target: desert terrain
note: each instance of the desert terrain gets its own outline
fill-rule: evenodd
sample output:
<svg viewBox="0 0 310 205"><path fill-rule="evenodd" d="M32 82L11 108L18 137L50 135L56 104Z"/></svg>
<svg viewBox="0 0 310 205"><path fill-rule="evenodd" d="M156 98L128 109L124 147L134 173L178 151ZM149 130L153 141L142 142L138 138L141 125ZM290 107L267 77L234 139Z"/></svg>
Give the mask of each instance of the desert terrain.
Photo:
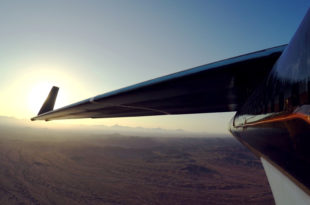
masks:
<svg viewBox="0 0 310 205"><path fill-rule="evenodd" d="M0 145L0 204L132 204L231 204L274 204L270 189L260 161L251 153L232 137L166 137L162 136L150 137L122 136L118 134L103 135L97 134L83 134L67 131L60 131L38 128L1 126Z"/></svg>

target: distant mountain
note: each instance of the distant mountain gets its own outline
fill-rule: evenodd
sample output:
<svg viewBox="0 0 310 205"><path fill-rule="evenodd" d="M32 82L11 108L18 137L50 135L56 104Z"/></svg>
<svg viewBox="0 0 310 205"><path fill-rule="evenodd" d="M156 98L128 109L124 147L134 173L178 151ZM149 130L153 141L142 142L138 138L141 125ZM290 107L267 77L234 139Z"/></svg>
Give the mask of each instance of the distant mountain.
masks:
<svg viewBox="0 0 310 205"><path fill-rule="evenodd" d="M122 126L117 124L112 126L98 125L81 125L77 128L80 130L84 130L84 131L98 134L102 133L115 134L127 135L138 136L161 136L165 135L174 136L188 136L186 137L195 136L206 136L206 133L191 132L180 129L172 130L160 128L150 128L138 127L134 127Z"/></svg>
<svg viewBox="0 0 310 205"><path fill-rule="evenodd" d="M25 121L27 120L23 120L12 117L4 116L0 116L0 126L21 126L23 127L28 125L26 124L30 124Z"/></svg>
<svg viewBox="0 0 310 205"><path fill-rule="evenodd" d="M0 127L8 127L37 128L52 129L56 129L64 131L84 133L91 134L117 134L135 136L162 136L193 137L197 137L214 136L214 134L211 134L203 132L194 132L186 131L182 129L174 129L176 130L164 129L159 127L155 128L133 127L123 126L116 124L112 126L100 125L67 125L67 124L59 128L59 126L48 123L44 124L45 123L38 124L27 119L19 119L12 117L0 116ZM215 135L216 137L223 136L228 136L224 134L222 135Z"/></svg>

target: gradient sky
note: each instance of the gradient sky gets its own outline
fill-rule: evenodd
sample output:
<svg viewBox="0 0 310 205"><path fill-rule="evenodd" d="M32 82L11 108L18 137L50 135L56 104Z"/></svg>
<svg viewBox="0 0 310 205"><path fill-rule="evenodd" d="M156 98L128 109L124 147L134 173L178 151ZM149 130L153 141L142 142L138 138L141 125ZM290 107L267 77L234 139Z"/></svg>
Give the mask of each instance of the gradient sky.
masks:
<svg viewBox="0 0 310 205"><path fill-rule="evenodd" d="M222 1L175 1L145 1L105 0L81 1L77 0L67 1L31 1L10 1L0 1L0 88L0 115L28 119L37 113L51 86L56 85L60 87L60 92L56 104L56 108L99 94L150 79L207 63L266 48L288 43L298 26L310 5L309 0L286 1L252 1L248 0ZM219 132L227 132L228 122L233 113L222 114L203 114L172 116L87 120L70 120L62 123L97 124L154 127L173 129L180 128L193 131Z"/></svg>

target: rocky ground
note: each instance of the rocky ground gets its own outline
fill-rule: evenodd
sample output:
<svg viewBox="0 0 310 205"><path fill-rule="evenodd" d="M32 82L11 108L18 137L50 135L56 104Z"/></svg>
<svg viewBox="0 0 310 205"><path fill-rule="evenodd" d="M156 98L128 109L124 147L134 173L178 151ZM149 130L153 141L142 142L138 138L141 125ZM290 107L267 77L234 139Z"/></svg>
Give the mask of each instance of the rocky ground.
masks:
<svg viewBox="0 0 310 205"><path fill-rule="evenodd" d="M185 137L179 138L151 137L126 137L118 135L101 136L97 135L89 136L67 132L58 132L49 130L25 128L14 129L9 128L1 128L0 145L0 204L138 204L262 204L274 204L267 180L260 162L246 149L233 138L201 138Z"/></svg>

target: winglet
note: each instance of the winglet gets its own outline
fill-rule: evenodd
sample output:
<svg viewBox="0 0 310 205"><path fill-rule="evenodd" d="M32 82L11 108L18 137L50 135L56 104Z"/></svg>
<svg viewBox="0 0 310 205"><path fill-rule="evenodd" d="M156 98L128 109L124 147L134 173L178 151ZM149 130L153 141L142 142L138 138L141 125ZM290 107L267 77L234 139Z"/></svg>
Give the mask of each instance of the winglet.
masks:
<svg viewBox="0 0 310 205"><path fill-rule="evenodd" d="M52 111L54 108L55 103L59 89L58 87L54 86L53 86L40 110L38 114L39 115L40 115L47 112Z"/></svg>

